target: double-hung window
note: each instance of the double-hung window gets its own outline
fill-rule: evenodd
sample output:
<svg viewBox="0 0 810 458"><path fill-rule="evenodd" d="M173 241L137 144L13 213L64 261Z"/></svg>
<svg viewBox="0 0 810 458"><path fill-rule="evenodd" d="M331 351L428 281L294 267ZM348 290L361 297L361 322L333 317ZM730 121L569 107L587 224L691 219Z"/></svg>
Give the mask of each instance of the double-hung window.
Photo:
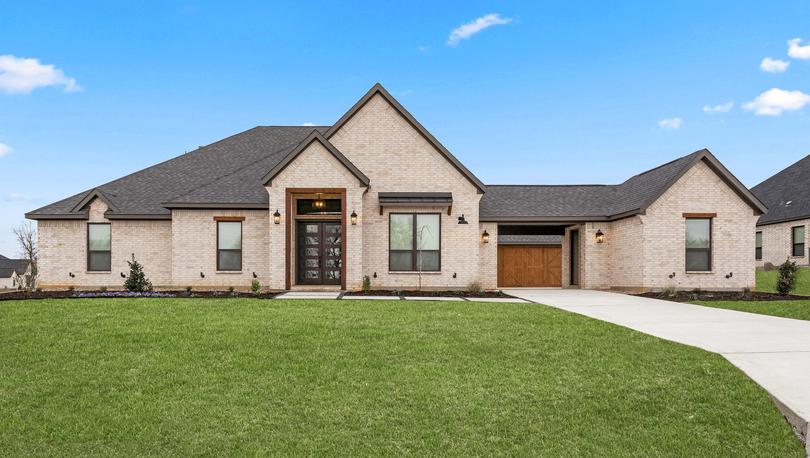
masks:
<svg viewBox="0 0 810 458"><path fill-rule="evenodd" d="M111 271L111 225L108 223L88 223L87 228L87 271L107 272Z"/></svg>
<svg viewBox="0 0 810 458"><path fill-rule="evenodd" d="M755 233L755 260L761 260L762 258L762 233L763 232L759 231Z"/></svg>
<svg viewBox="0 0 810 458"><path fill-rule="evenodd" d="M797 226L792 228L792 256L798 257L800 256L804 256L805 252L805 226Z"/></svg>
<svg viewBox="0 0 810 458"><path fill-rule="evenodd" d="M686 224L685 263L686 271L698 272L705 271L711 271L711 234L712 218L686 218Z"/></svg>
<svg viewBox="0 0 810 458"><path fill-rule="evenodd" d="M217 221L217 271L242 271L242 221Z"/></svg>
<svg viewBox="0 0 810 458"><path fill-rule="evenodd" d="M389 218L389 271L440 271L440 260L441 232L440 213L390 213Z"/></svg>

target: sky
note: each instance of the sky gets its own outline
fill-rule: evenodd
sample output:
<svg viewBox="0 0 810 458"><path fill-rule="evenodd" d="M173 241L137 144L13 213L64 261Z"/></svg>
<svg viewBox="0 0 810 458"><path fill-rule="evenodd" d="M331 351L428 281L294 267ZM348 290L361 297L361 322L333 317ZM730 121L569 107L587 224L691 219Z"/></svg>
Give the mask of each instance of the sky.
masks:
<svg viewBox="0 0 810 458"><path fill-rule="evenodd" d="M706 146L746 185L752 186L810 153L810 0L797 1L567 2L432 2L230 2L162 1L4 2L0 11L0 255L18 255L11 229L24 221L24 213L257 125L331 125L376 82L382 83L427 129L487 184L618 183L635 174Z"/></svg>

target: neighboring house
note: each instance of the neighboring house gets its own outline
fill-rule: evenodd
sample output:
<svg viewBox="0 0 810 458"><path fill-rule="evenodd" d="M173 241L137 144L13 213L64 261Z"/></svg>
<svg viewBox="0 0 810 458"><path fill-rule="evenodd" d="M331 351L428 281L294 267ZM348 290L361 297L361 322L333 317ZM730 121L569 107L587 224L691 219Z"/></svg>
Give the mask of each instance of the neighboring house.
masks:
<svg viewBox="0 0 810 458"><path fill-rule="evenodd" d="M23 259L10 259L4 256L0 255L0 289L15 289L24 286L25 279L24 276L30 273L30 265L28 261Z"/></svg>
<svg viewBox="0 0 810 458"><path fill-rule="evenodd" d="M789 259L800 265L809 266L807 237L810 233L810 155L809 155L774 175L751 189L754 194L768 207L768 212L760 217L757 223L755 239L755 255L757 266L763 266L766 262L777 265Z"/></svg>
<svg viewBox="0 0 810 458"><path fill-rule="evenodd" d="M587 288L646 289L676 288L737 289L755 286L752 251L754 226L765 207L707 150L698 151L614 185L551 186L485 185L445 148L380 85L375 85L332 126L308 127L260 126L26 214L38 222L40 284L45 287L75 287L120 286L131 254L135 255L156 287L247 288L254 278L270 289L312 288L359 289L366 275L374 288L465 289L476 283L486 289L511 286L570 286Z"/></svg>

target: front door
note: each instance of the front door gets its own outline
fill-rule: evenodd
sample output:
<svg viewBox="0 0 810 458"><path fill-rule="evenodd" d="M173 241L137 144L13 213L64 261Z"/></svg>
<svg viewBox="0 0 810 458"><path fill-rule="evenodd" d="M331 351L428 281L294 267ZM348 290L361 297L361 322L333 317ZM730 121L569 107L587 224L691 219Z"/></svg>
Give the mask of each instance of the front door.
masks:
<svg viewBox="0 0 810 458"><path fill-rule="evenodd" d="M308 285L341 285L341 222L305 221L298 221L297 226L296 242L297 248L296 268L297 274L297 284Z"/></svg>

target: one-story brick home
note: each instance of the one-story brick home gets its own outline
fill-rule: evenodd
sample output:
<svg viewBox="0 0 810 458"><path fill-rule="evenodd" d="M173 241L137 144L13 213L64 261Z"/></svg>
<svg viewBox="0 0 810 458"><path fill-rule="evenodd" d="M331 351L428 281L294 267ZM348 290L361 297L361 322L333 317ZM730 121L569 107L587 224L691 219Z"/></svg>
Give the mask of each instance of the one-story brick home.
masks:
<svg viewBox="0 0 810 458"><path fill-rule="evenodd" d="M30 274L30 263L24 259L10 259L0 254L0 289L16 289L25 285L25 275Z"/></svg>
<svg viewBox="0 0 810 458"><path fill-rule="evenodd" d="M757 223L755 238L755 257L757 266L762 267L766 263L777 265L788 259L805 266L810 265L806 237L810 228L810 155L809 155L755 186L752 191L768 208L768 212L760 217Z"/></svg>
<svg viewBox="0 0 810 458"><path fill-rule="evenodd" d="M754 286L754 226L766 207L707 150L701 150L635 176L617 185L549 186L484 185L378 83L332 126L310 127L260 126L26 214L38 222L40 250L40 284L44 287L120 286L130 255L135 254L156 287L246 288L254 278L270 289L321 288L359 289L366 275L374 288L464 289L477 284L486 289L513 286L549 286L629 289L694 288L734 290Z"/></svg>

